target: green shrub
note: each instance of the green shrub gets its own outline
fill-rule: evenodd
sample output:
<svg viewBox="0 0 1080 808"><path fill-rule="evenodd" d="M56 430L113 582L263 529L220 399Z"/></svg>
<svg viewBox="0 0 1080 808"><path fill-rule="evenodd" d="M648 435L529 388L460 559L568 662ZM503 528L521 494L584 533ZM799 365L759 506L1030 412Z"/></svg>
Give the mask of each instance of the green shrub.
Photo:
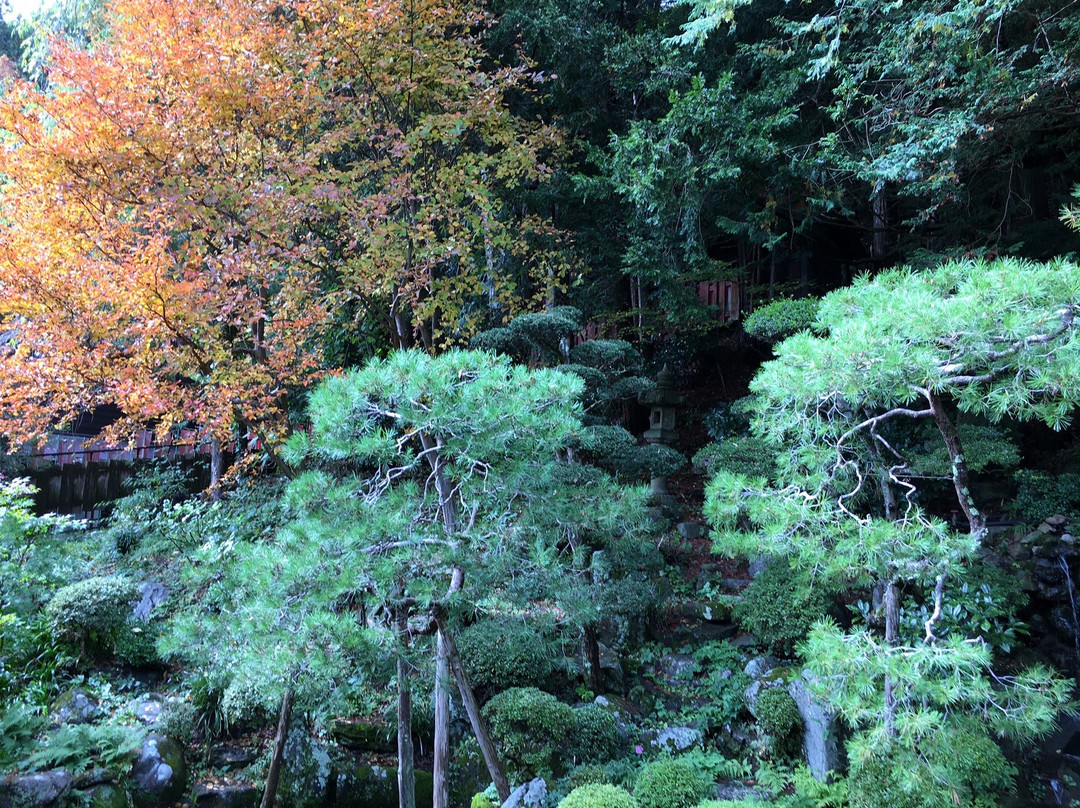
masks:
<svg viewBox="0 0 1080 808"><path fill-rule="evenodd" d="M646 765L637 776L633 794L641 808L693 808L704 798L712 780L706 772L688 760L681 758L662 758Z"/></svg>
<svg viewBox="0 0 1080 808"><path fill-rule="evenodd" d="M572 791L558 803L558 808L637 808L637 801L627 791L617 786L604 783L594 783L579 786Z"/></svg>
<svg viewBox="0 0 1080 808"><path fill-rule="evenodd" d="M800 331L810 328L816 316L820 300L812 298L788 299L780 298L756 309L745 318L743 325L747 334L770 343L778 342Z"/></svg>
<svg viewBox="0 0 1080 808"><path fill-rule="evenodd" d="M179 701L169 700L163 707L154 730L175 739L183 745L187 745L193 742L197 724L196 707L185 701Z"/></svg>
<svg viewBox="0 0 1080 808"><path fill-rule="evenodd" d="M773 459L775 452L763 439L752 436L731 436L707 445L698 451L692 458L693 465L700 473L711 477L721 470L750 477L760 477L771 478L775 472L775 465Z"/></svg>
<svg viewBox="0 0 1080 808"><path fill-rule="evenodd" d="M755 706L755 711L758 723L762 730L768 734L780 738L786 737L802 724L802 720L797 704L785 688L781 687L769 687L759 693Z"/></svg>
<svg viewBox="0 0 1080 808"><path fill-rule="evenodd" d="M461 632L457 644L471 683L481 694L502 691L510 688L540 685L549 678L553 667L549 635L532 625L521 621L487 619L476 623Z"/></svg>
<svg viewBox="0 0 1080 808"><path fill-rule="evenodd" d="M567 794L580 786L593 784L610 783L611 779L603 766L595 763L588 763L574 768L560 783L562 793Z"/></svg>
<svg viewBox="0 0 1080 808"><path fill-rule="evenodd" d="M267 699L258 684L246 679L233 679L226 688L222 696L221 709L230 725L243 724L243 725L256 724L266 718L269 714Z"/></svg>
<svg viewBox="0 0 1080 808"><path fill-rule="evenodd" d="M1050 516L1061 514L1075 520L1080 513L1080 474L1067 472L1051 474L1030 470L1021 469L1014 473L1018 488L1014 506L1021 517L1034 525Z"/></svg>
<svg viewBox="0 0 1080 808"><path fill-rule="evenodd" d="M478 792L473 797L470 804L470 808L498 808L498 803L484 792Z"/></svg>
<svg viewBox="0 0 1080 808"><path fill-rule="evenodd" d="M130 668L143 669L160 666L162 662L156 648L156 641L160 631L158 624L130 620L115 634L114 645L114 653L117 662Z"/></svg>
<svg viewBox="0 0 1080 808"><path fill-rule="evenodd" d="M751 806L761 805L760 801L751 799L745 800L707 800L698 804L697 808L748 808Z"/></svg>
<svg viewBox="0 0 1080 808"><path fill-rule="evenodd" d="M46 605L45 613L59 636L79 642L84 651L89 643L94 643L94 648L110 646L116 634L127 620L136 591L131 581L120 576L100 576L86 579L61 588Z"/></svg>
<svg viewBox="0 0 1080 808"><path fill-rule="evenodd" d="M50 735L44 747L39 749L27 758L24 765L32 769L69 768L77 772L99 766L117 773L125 771L139 751L145 732L144 728L112 724L65 724Z"/></svg>
<svg viewBox="0 0 1080 808"><path fill-rule="evenodd" d="M616 753L617 739L617 722L613 713L597 704L588 704L574 709L574 756L583 761L607 761Z"/></svg>
<svg viewBox="0 0 1080 808"><path fill-rule="evenodd" d="M827 613L831 605L831 600L820 583L812 585L801 573L791 568L786 558L779 558L769 563L744 591L743 600L735 605L733 614L737 624L743 629L755 635L761 643L775 653L786 656L793 655L795 645L808 635L810 627Z"/></svg>
<svg viewBox="0 0 1080 808"><path fill-rule="evenodd" d="M539 776L549 780L563 772L573 741L573 735L577 727L575 711L551 695L534 688L512 688L496 695L484 708L484 714L488 718L492 735L497 739L505 762L520 781Z"/></svg>
<svg viewBox="0 0 1080 808"><path fill-rule="evenodd" d="M972 808L995 803L986 801L989 795L1011 791L1017 770L1007 760L995 741L979 728L944 733L936 738L929 738L916 751L894 743L893 749L883 749L865 757L853 756L847 781L849 804L854 808L934 808L944 805Z"/></svg>

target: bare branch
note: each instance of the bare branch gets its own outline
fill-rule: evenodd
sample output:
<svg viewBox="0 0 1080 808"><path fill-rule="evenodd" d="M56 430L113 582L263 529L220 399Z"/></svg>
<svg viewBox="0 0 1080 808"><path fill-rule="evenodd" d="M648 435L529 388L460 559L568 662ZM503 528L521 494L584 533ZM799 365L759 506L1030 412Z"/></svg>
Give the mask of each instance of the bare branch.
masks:
<svg viewBox="0 0 1080 808"><path fill-rule="evenodd" d="M937 639L933 632L933 626L940 617L942 609L943 592L946 579L946 573L942 573L937 576L934 592L934 609L931 615L924 623L925 629L925 640L931 643L936 642Z"/></svg>

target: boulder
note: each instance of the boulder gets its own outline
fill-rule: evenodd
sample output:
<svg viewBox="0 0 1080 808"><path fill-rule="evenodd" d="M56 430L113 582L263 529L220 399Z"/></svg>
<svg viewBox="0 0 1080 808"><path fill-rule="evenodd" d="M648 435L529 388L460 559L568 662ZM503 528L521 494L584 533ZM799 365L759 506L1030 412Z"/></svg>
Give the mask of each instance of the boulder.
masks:
<svg viewBox="0 0 1080 808"><path fill-rule="evenodd" d="M135 808L157 808L162 804L176 802L184 797L186 790L187 768L182 749L178 741L160 734L154 733L147 736L143 741L138 758L132 767L132 777L134 784L132 795Z"/></svg>
<svg viewBox="0 0 1080 808"><path fill-rule="evenodd" d="M330 722L328 730L330 737L342 746L353 750L393 753L397 750L396 730L384 723L361 719L337 718Z"/></svg>
<svg viewBox="0 0 1080 808"><path fill-rule="evenodd" d="M82 724L90 722L96 715L98 711L98 702L91 697L88 693L80 688L73 688L60 695L53 704L50 711L52 720L59 724Z"/></svg>
<svg viewBox="0 0 1080 808"><path fill-rule="evenodd" d="M131 704L131 709L136 718L148 725L153 725L157 723L163 709L165 700L163 696L155 693L150 693L141 698L134 700Z"/></svg>
<svg viewBox="0 0 1080 808"><path fill-rule="evenodd" d="M713 799L718 800L726 800L734 802L751 804L759 802L764 803L771 797L770 792L764 789L751 787L739 781L723 781L717 783L714 788Z"/></svg>
<svg viewBox="0 0 1080 808"><path fill-rule="evenodd" d="M209 756L210 766L217 769L232 770L244 767L253 762L254 756L249 750L236 746L221 744L211 748Z"/></svg>
<svg viewBox="0 0 1080 808"><path fill-rule="evenodd" d="M682 727L670 727L657 730L648 730L643 733L642 744L650 753L676 753L700 746L703 741L703 733L698 728L686 726Z"/></svg>
<svg viewBox="0 0 1080 808"><path fill-rule="evenodd" d="M159 582L147 581L137 584L138 600L134 602L132 615L136 621L148 622L154 609L166 601L170 591L168 587Z"/></svg>
<svg viewBox="0 0 1080 808"><path fill-rule="evenodd" d="M83 792L79 804L94 808L128 808L131 804L131 798L127 791L118 785L109 783L101 783Z"/></svg>
<svg viewBox="0 0 1080 808"><path fill-rule="evenodd" d="M745 665L744 672L752 679L760 679L767 675L781 664L774 657L766 655L752 659Z"/></svg>
<svg viewBox="0 0 1080 808"><path fill-rule="evenodd" d="M72 774L65 770L57 769L44 772L18 776L0 782L0 808L41 808L45 806L60 805L71 790L73 779Z"/></svg>
<svg viewBox="0 0 1080 808"><path fill-rule="evenodd" d="M292 727L286 739L278 795L282 804L297 808L311 808L325 804L333 786L335 773L328 750L321 744L311 738L304 727Z"/></svg>
<svg viewBox="0 0 1080 808"><path fill-rule="evenodd" d="M540 778L536 778L523 784L513 791L507 800L502 804L502 808L543 808L547 800L547 789L546 782Z"/></svg>
<svg viewBox="0 0 1080 808"><path fill-rule="evenodd" d="M674 680L689 680L692 676L697 664L693 656L686 654L671 653L663 656L657 662L659 670L665 677Z"/></svg>
<svg viewBox="0 0 1080 808"><path fill-rule="evenodd" d="M243 784L196 784L193 793L193 801L196 808L257 808L261 799L261 789L253 785Z"/></svg>
<svg viewBox="0 0 1080 808"><path fill-rule="evenodd" d="M801 677L795 678L788 684L788 691L796 703L804 724L804 751L809 769L815 778L821 781L827 780L831 772L839 771L841 767L840 746L837 734L836 714L818 699L813 696L808 686L808 681L812 681L812 674L808 671L804 671Z"/></svg>
<svg viewBox="0 0 1080 808"><path fill-rule="evenodd" d="M337 775L335 792L336 796L335 808L398 808L397 768L360 764L354 768L341 770ZM433 776L428 772L415 770L415 794L417 806L431 805L433 800Z"/></svg>

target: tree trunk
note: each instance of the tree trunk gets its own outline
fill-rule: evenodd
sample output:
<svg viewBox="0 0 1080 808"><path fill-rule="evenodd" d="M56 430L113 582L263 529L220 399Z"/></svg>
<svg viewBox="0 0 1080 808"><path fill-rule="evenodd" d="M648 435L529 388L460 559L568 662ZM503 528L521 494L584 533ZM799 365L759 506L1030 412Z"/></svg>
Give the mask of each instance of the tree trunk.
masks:
<svg viewBox="0 0 1080 808"><path fill-rule="evenodd" d="M449 753L449 693L450 667L448 649L444 634L440 631L436 631L436 662L433 767L433 808L449 808L449 779L448 775Z"/></svg>
<svg viewBox="0 0 1080 808"><path fill-rule="evenodd" d="M900 615L898 586L893 580L886 584L885 595L885 641L888 646L896 646L899 641L899 625ZM885 724L886 732L891 736L895 734L896 696L894 689L895 685L890 674L886 673L884 685L885 693Z"/></svg>
<svg viewBox="0 0 1080 808"><path fill-rule="evenodd" d="M884 260L888 248L887 233L887 218L888 212L884 181L878 181L875 185L872 198L872 214L873 220L871 254L876 263Z"/></svg>
<svg viewBox="0 0 1080 808"><path fill-rule="evenodd" d="M958 431L949 417L942 399L936 393L929 391L927 396L935 423L946 444L951 463L954 488L959 504L969 523L970 533L980 541L985 534L986 528L986 519L984 514L976 508L974 500L970 492L970 473Z"/></svg>
<svg viewBox="0 0 1080 808"><path fill-rule="evenodd" d="M603 692L602 685L602 673L600 662L599 644L594 624L587 624L583 631L583 655L588 674L589 687L596 696Z"/></svg>
<svg viewBox="0 0 1080 808"><path fill-rule="evenodd" d="M501 803L505 803L511 793L508 781L498 758L497 752L488 732L478 704L469 685L463 665L452 637L447 631L441 615L436 614L435 618L438 629L445 639L450 667L455 679L475 736L480 746L489 774L495 786Z"/></svg>
<svg viewBox="0 0 1080 808"><path fill-rule="evenodd" d="M398 694L397 717L398 773L399 808L416 808L415 791L414 758L411 728L411 692L408 665L404 657L403 651L399 651L397 663L397 682ZM403 645L407 642L408 622L407 609L398 606L395 617L399 638Z"/></svg>
<svg viewBox="0 0 1080 808"><path fill-rule="evenodd" d="M284 748L289 729L290 717L293 699L293 692L291 687L287 687L283 695L280 711L274 748L268 771L260 808L273 808L279 783L281 767L283 760Z"/></svg>
<svg viewBox="0 0 1080 808"><path fill-rule="evenodd" d="M210 461L210 493L212 502L221 502L221 481L223 474L224 461L220 441L216 438L212 438L210 442L210 448L211 452Z"/></svg>

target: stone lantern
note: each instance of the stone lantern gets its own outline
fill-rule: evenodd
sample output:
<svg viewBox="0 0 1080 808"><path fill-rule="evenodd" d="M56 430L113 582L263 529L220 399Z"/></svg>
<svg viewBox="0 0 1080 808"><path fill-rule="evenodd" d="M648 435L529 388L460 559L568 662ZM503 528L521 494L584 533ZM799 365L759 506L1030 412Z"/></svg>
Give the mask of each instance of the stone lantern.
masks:
<svg viewBox="0 0 1080 808"><path fill-rule="evenodd" d="M647 443L668 446L674 448L679 436L676 430L676 410L682 406L686 399L674 390L674 375L666 364L656 377L656 388L639 396L639 402L650 406L650 427L643 436ZM650 480L650 492L652 500L664 509L674 509L676 502L675 498L667 488L667 476L654 474Z"/></svg>
<svg viewBox="0 0 1080 808"><path fill-rule="evenodd" d="M666 364L656 377L656 388L640 395L639 400L642 404L650 405L650 427L643 436L648 443L673 446L677 443L679 435L675 428L676 424L676 410L682 406L685 400L683 396L674 391L674 375Z"/></svg>

